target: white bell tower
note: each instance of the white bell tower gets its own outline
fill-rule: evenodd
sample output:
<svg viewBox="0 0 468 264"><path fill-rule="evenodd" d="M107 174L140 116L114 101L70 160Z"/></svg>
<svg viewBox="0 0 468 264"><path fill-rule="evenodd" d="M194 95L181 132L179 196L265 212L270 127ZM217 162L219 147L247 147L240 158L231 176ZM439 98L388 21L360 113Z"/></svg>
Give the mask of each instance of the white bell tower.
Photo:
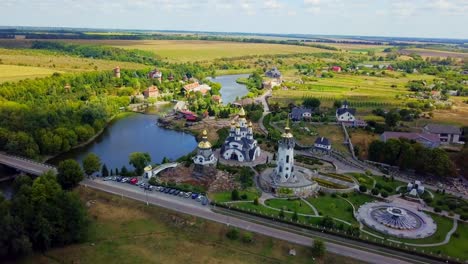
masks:
<svg viewBox="0 0 468 264"><path fill-rule="evenodd" d="M294 171L294 150L295 142L292 134L289 127L289 118L287 122L284 133L283 133L279 142L277 158L277 166L275 170L275 176L276 174L275 180L277 183L296 182L296 177Z"/></svg>

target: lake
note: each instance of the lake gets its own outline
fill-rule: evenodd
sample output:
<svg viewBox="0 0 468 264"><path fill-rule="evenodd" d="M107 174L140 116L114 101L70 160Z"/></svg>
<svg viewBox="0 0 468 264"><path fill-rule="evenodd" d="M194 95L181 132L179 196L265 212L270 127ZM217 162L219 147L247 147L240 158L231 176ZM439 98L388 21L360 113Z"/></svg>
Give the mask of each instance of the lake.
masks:
<svg viewBox="0 0 468 264"><path fill-rule="evenodd" d="M223 103L225 105L232 102L236 101L236 97L240 99L248 93L248 89L245 85L237 83L236 80L239 78L248 78L250 74L239 74L235 75L226 75L218 76L214 78L209 78L211 81L219 83L223 86L220 91Z"/></svg>
<svg viewBox="0 0 468 264"><path fill-rule="evenodd" d="M57 165L60 161L67 159L77 159L80 163L88 153L94 153L100 157L103 163L110 169L120 168L125 165L128 168L132 168L128 162L130 153L135 152L148 152L152 159L152 163L160 163L164 157L174 160L191 152L196 148L197 144L195 137L190 134L166 129L158 126L157 123L158 116L154 115L138 114L131 114L125 117L115 120L105 129L103 133L99 136L91 143L81 148L74 149L55 158L50 160L49 163Z"/></svg>

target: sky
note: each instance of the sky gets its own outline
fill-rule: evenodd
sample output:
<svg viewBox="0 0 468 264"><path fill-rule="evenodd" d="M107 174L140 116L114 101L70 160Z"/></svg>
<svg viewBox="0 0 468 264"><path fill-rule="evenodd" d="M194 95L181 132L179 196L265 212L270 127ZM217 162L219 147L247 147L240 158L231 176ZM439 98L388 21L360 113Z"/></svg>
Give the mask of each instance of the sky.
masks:
<svg viewBox="0 0 468 264"><path fill-rule="evenodd" d="M447 38L459 38L468 39L468 0L0 0L0 26L80 27L93 28L168 30L216 31L227 32L284 33L340 35L385 36Z"/></svg>

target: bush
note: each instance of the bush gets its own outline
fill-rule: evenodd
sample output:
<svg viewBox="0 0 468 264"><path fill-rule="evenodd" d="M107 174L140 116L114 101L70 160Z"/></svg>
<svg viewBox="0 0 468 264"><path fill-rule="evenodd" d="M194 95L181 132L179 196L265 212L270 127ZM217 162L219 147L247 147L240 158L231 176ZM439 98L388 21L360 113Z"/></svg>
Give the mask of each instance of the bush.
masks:
<svg viewBox="0 0 468 264"><path fill-rule="evenodd" d="M434 212L440 213L442 211L441 208L437 207L435 207L434 210Z"/></svg>
<svg viewBox="0 0 468 264"><path fill-rule="evenodd" d="M383 198L387 198L388 197L388 193L384 191L381 193L381 195Z"/></svg>
<svg viewBox="0 0 468 264"><path fill-rule="evenodd" d="M348 194L347 193L343 193L340 195L344 198L348 198Z"/></svg>
<svg viewBox="0 0 468 264"><path fill-rule="evenodd" d="M379 190L377 188L373 188L371 191L372 195L378 196L377 195L379 194Z"/></svg>
<svg viewBox="0 0 468 264"><path fill-rule="evenodd" d="M227 237L231 240L237 240L239 237L239 232L237 228L232 228L226 233L226 237Z"/></svg>
<svg viewBox="0 0 468 264"><path fill-rule="evenodd" d="M382 184L378 183L376 183L375 188L377 189L381 189L383 187Z"/></svg>
<svg viewBox="0 0 468 264"><path fill-rule="evenodd" d="M253 234L249 232L247 232L243 234L242 239L241 237L242 242L247 243L252 243L253 241Z"/></svg>
<svg viewBox="0 0 468 264"><path fill-rule="evenodd" d="M336 198L337 196L337 194L336 193L332 193L331 196L332 198Z"/></svg>
<svg viewBox="0 0 468 264"><path fill-rule="evenodd" d="M158 184L157 183L156 177L151 177L148 182L149 184L154 186Z"/></svg>
<svg viewBox="0 0 468 264"><path fill-rule="evenodd" d="M431 204L433 201L434 200L430 197L427 197L423 199L426 204Z"/></svg>
<svg viewBox="0 0 468 264"><path fill-rule="evenodd" d="M258 197L256 197L253 202L254 205L258 205L259 204L259 200Z"/></svg>
<svg viewBox="0 0 468 264"><path fill-rule="evenodd" d="M231 200L236 201L236 200L240 200L239 193L237 189L234 189L231 193Z"/></svg>
<svg viewBox="0 0 468 264"><path fill-rule="evenodd" d="M367 187L364 185L360 185L359 187L359 191L364 193L367 192Z"/></svg>
<svg viewBox="0 0 468 264"><path fill-rule="evenodd" d="M248 194L243 194L239 197L243 200L246 200L248 198L247 195Z"/></svg>
<svg viewBox="0 0 468 264"><path fill-rule="evenodd" d="M464 221L467 221L468 219L468 213L464 213L460 215L460 219Z"/></svg>
<svg viewBox="0 0 468 264"><path fill-rule="evenodd" d="M323 257L325 255L326 251L326 247L323 241L316 239L313 244L312 251L313 255L317 256L318 257Z"/></svg>
<svg viewBox="0 0 468 264"><path fill-rule="evenodd" d="M390 193L393 192L393 188L391 186L385 185L383 188L384 190Z"/></svg>

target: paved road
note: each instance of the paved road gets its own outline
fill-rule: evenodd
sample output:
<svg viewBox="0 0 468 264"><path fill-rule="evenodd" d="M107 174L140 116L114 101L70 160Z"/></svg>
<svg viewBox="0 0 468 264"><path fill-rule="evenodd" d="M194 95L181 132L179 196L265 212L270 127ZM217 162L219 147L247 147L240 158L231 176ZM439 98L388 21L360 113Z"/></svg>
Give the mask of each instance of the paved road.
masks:
<svg viewBox="0 0 468 264"><path fill-rule="evenodd" d="M49 165L26 159L26 158L19 157L7 155L3 153L0 153L0 164L2 164L19 170L23 172L38 176L48 171L52 171L56 172L56 168Z"/></svg>
<svg viewBox="0 0 468 264"><path fill-rule="evenodd" d="M290 232L243 220L236 217L229 216L213 212L208 206L203 206L192 201L183 200L183 198L177 199L173 196L160 193L143 193L141 189L130 185L111 182L104 182L100 180L84 180L82 185L107 192L160 206L179 212L192 215L247 230L275 238L284 240L301 245L310 246L313 240L309 237ZM327 250L333 253L370 263L386 264L413 263L428 263L409 259L406 261L391 256L381 255L377 253L371 252L365 248L361 249L353 248L331 242L327 242Z"/></svg>

